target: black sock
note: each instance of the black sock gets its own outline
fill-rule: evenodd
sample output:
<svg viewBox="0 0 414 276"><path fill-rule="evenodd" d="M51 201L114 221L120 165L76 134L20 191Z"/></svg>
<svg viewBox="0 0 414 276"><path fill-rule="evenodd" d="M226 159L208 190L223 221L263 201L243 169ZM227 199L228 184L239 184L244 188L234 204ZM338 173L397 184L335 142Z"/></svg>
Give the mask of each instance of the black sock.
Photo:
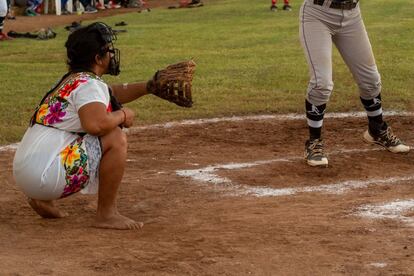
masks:
<svg viewBox="0 0 414 276"><path fill-rule="evenodd" d="M369 124L369 129L372 134L377 135L378 135L380 131L387 127L386 123L383 120L382 108L381 101L381 95L379 94L378 96L372 99L368 100L361 98L360 98L363 105L367 113Z"/></svg>
<svg viewBox="0 0 414 276"><path fill-rule="evenodd" d="M309 134L310 140L320 139L321 137L322 127L318 128L310 127L309 125L308 129L309 127Z"/></svg>
<svg viewBox="0 0 414 276"><path fill-rule="evenodd" d="M321 137L322 127L323 123L323 119L326 107L326 104L320 105L321 106L316 106L305 100L306 115L309 129L309 132L310 140L320 139Z"/></svg>

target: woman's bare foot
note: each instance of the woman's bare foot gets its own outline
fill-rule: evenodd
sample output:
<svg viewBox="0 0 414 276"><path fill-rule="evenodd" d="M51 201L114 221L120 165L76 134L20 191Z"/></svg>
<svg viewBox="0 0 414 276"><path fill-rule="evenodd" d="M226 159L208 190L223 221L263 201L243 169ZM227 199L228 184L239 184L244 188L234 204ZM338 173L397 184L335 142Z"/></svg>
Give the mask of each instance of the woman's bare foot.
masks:
<svg viewBox="0 0 414 276"><path fill-rule="evenodd" d="M65 212L60 211L54 204L54 201L50 201L38 200L30 198L28 198L28 202L31 207L42 217L45 218L61 218L66 216L69 215Z"/></svg>
<svg viewBox="0 0 414 276"><path fill-rule="evenodd" d="M142 228L143 226L143 222L138 222L126 217L119 214L115 214L111 216L106 218L101 217L97 217L93 226L99 228L113 229L124 230L138 230Z"/></svg>

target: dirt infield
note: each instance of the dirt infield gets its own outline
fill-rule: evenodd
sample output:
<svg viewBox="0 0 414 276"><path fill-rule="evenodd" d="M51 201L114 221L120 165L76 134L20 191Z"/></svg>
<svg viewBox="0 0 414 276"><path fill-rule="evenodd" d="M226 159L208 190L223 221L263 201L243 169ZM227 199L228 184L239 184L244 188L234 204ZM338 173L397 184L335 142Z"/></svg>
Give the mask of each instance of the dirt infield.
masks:
<svg viewBox="0 0 414 276"><path fill-rule="evenodd" d="M267 117L260 119L223 120L139 127L129 132L128 166L120 193L119 210L132 218L146 222L141 231L98 230L91 227L96 205L96 196L76 195L60 201L60 207L70 213L68 218L53 220L40 219L28 206L22 193L17 190L12 179L12 159L14 150L3 148L0 152L0 184L3 189L0 199L0 275L414 275L414 195L413 152L406 155L396 155L363 142L361 136L366 124L363 117L329 118L325 120L327 150L330 157L330 168L309 168L302 159L306 126L304 119ZM388 118L395 131L410 145L414 145L413 116L393 116Z"/></svg>

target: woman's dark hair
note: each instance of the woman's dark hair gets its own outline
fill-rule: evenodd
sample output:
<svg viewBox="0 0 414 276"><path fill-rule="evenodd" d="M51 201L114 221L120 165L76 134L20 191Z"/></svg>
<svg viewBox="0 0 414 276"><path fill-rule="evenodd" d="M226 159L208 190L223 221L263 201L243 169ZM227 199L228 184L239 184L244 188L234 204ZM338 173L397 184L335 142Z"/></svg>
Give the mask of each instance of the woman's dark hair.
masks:
<svg viewBox="0 0 414 276"><path fill-rule="evenodd" d="M109 52L113 53L110 60L108 71L109 74L114 75L119 74L120 58L120 50L113 47L113 43L117 38L113 30L109 26L102 22L96 22L76 30L69 35L65 45L67 49L67 63L69 67L69 70L53 88L46 93L37 107L31 119L30 124L32 127L36 122L36 118L39 108L45 100L56 88L60 86L65 79L74 72L91 71L93 65L95 61L95 56L98 55L102 57Z"/></svg>
<svg viewBox="0 0 414 276"><path fill-rule="evenodd" d="M65 46L67 50L67 63L69 67L69 71L89 71L94 63L95 61L95 56L98 55L102 57L108 51L107 47L107 43L100 32L95 23L76 30L69 35Z"/></svg>

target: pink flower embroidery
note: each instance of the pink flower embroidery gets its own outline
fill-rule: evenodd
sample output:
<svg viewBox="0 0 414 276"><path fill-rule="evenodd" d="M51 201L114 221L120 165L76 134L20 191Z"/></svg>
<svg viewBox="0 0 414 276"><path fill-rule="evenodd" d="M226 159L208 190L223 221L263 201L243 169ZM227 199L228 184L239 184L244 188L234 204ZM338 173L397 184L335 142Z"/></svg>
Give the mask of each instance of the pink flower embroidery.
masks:
<svg viewBox="0 0 414 276"><path fill-rule="evenodd" d="M49 125L57 123L62 122L62 118L65 116L66 112L62 111L61 104L61 102L58 102L53 105L49 107L49 113L45 118L45 120Z"/></svg>
<svg viewBox="0 0 414 276"><path fill-rule="evenodd" d="M83 188L83 184L85 184L88 179L88 177L84 175L74 175L69 179L70 185L67 185L65 186L63 194L66 195L72 194L77 192Z"/></svg>

